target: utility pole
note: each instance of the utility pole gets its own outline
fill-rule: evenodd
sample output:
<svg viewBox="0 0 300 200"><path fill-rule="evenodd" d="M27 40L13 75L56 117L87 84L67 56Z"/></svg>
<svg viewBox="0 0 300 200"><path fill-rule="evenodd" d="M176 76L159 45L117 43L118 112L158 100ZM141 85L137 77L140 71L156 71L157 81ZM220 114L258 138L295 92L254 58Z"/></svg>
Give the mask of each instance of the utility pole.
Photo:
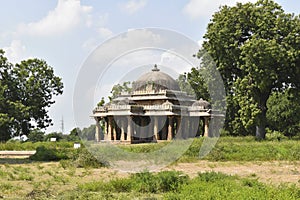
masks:
<svg viewBox="0 0 300 200"><path fill-rule="evenodd" d="M62 115L61 124L61 131L63 135L64 132L64 120Z"/></svg>

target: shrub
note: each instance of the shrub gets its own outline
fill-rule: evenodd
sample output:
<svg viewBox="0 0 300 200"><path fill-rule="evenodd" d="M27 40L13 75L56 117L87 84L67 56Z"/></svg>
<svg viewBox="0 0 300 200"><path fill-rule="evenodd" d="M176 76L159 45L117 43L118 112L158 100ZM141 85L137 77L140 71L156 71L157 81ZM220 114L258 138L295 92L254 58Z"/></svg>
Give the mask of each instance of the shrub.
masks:
<svg viewBox="0 0 300 200"><path fill-rule="evenodd" d="M103 160L98 157L97 158L85 149L79 149L79 153L77 155L77 159L76 157L74 161L77 168L78 167L85 167L83 168L90 167L94 168L101 167L105 167L109 166L109 165L108 161L104 160Z"/></svg>
<svg viewBox="0 0 300 200"><path fill-rule="evenodd" d="M287 139L286 135L285 137L284 134L278 131L273 131L269 129L267 129L266 138L267 140L274 141L274 140L276 141L280 141L284 139Z"/></svg>
<svg viewBox="0 0 300 200"><path fill-rule="evenodd" d="M36 129L35 129L31 131L30 132L28 136L28 141L35 142L40 142L44 141L44 137L45 133L43 131Z"/></svg>
<svg viewBox="0 0 300 200"><path fill-rule="evenodd" d="M189 179L188 176L184 175L179 172L173 171L161 171L163 172L159 172L156 176L157 182L158 180L159 190L160 192L164 192L175 191L179 190L180 186L183 184L187 183Z"/></svg>
<svg viewBox="0 0 300 200"><path fill-rule="evenodd" d="M65 160L60 161L60 163L64 168L68 166L70 166L82 168L90 168L107 167L109 166L109 162L103 158L103 157L91 154L86 148L81 148L73 150L69 157L71 159L68 161L63 161Z"/></svg>
<svg viewBox="0 0 300 200"><path fill-rule="evenodd" d="M162 171L155 175L149 172L145 172L139 173L132 175L132 176L134 183L133 189L134 187L136 191L144 193L156 193L173 191L177 191L180 187L182 184L187 183L189 179L188 178L187 176L183 175L179 172L173 171Z"/></svg>
<svg viewBox="0 0 300 200"><path fill-rule="evenodd" d="M114 179L109 182L110 187L108 188L112 188L114 192L120 193L121 192L130 192L132 189L133 185L133 181L130 179L126 178L122 178L120 179Z"/></svg>
<svg viewBox="0 0 300 200"><path fill-rule="evenodd" d="M63 134L61 133L54 132L47 134L44 139L46 140L44 141L50 141L50 138L56 138L56 141L61 141L59 140L63 139Z"/></svg>
<svg viewBox="0 0 300 200"><path fill-rule="evenodd" d="M39 146L38 148L37 146L36 153L34 155L30 156L31 161L32 160L39 161L57 161L63 159L67 159L68 157L66 153L67 152L63 150L65 149L48 148L44 146Z"/></svg>
<svg viewBox="0 0 300 200"><path fill-rule="evenodd" d="M221 181L225 179L232 179L233 177L222 173L216 172L205 172L203 173L198 173L197 180L204 182L212 182Z"/></svg>
<svg viewBox="0 0 300 200"><path fill-rule="evenodd" d="M139 173L132 175L132 176L134 183L134 187L136 191L144 193L157 193L158 191L158 183L156 179L152 173L148 172L141 172L143 173Z"/></svg>

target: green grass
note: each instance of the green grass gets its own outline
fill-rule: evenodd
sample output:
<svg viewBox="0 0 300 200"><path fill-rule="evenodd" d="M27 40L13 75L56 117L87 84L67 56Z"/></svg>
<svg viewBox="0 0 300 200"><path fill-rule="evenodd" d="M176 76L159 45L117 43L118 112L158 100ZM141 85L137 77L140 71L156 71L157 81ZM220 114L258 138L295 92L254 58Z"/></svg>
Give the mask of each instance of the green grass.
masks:
<svg viewBox="0 0 300 200"><path fill-rule="evenodd" d="M271 141L267 140L263 141L256 141L254 137L222 137L217 140L213 138L212 139L206 138L198 138L194 139L192 143L189 147L187 151L179 158L178 162L192 162L200 159L212 161L259 161L282 160L293 161L300 160L300 140L283 140L279 141L275 140ZM167 143L160 144L151 144L124 146L119 147L128 151L138 153L146 153L155 151L167 145ZM201 147L204 153L206 147L209 151L211 149L207 155L203 157L199 155ZM216 141L216 145L212 147L209 145L214 145Z"/></svg>
<svg viewBox="0 0 300 200"><path fill-rule="evenodd" d="M184 185L178 192L174 192L168 193L163 197L166 199L170 199L174 200L185 199L195 200L202 199L229 199L227 200L236 199L279 199L277 200L286 199L300 199L300 189L295 186L289 186L285 185L277 186L267 185L260 182L254 179L244 178L240 178L236 176L231 176L213 172L207 173L200 174L188 183Z"/></svg>
<svg viewBox="0 0 300 200"><path fill-rule="evenodd" d="M171 146L169 142L154 144L118 145L114 147L110 145L90 145L89 150L96 156L98 160L103 160L103 166L108 166L109 164L106 160L112 159L119 160L129 160L138 161L142 159L154 160L154 162L163 162L167 163L176 160L179 162L192 162L201 159L212 161L261 161L280 160L295 161L300 160L300 140L291 140L285 139L280 141L274 140L256 141L254 137L222 137L218 139L212 138L197 138L184 141L173 141ZM17 142L9 142L7 143L0 143L0 150L40 150L41 154L32 157L35 160L43 161L52 160L71 159L73 161L72 155L76 154L73 148L73 142L58 142L54 143L50 142L39 142L35 143L27 142L23 143ZM80 157L82 162L85 162L84 157ZM187 149L185 149L185 145L189 145ZM201 157L199 154L201 148Z"/></svg>
<svg viewBox="0 0 300 200"><path fill-rule="evenodd" d="M113 179L107 182L101 181L96 181L78 185L77 189L60 194L57 198L75 199L95 199L99 198L112 199L129 199L135 197L135 199L145 199L149 196L153 195L152 199L171 199L169 200L192 199L229 199L275 199L295 200L300 198L300 189L293 185L285 185L275 186L264 184L254 179L244 178L240 178L236 176L231 176L220 173L213 172L199 173L196 178L190 179L186 176L182 175L178 172L174 171L164 171L156 174L145 172L133 175L128 178Z"/></svg>

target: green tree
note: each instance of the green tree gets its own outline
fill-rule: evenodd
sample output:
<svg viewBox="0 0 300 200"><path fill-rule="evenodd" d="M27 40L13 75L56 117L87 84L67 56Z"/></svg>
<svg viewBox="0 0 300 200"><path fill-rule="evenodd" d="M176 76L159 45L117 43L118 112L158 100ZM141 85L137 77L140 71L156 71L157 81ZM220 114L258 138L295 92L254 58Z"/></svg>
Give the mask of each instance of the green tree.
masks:
<svg viewBox="0 0 300 200"><path fill-rule="evenodd" d="M268 100L267 104L268 108L267 115L268 123L271 129L274 130L279 131L285 135L291 137L300 134L300 101L299 92L298 94L294 94L293 92L288 89L289 90L287 90L283 92L274 92L270 97Z"/></svg>
<svg viewBox="0 0 300 200"><path fill-rule="evenodd" d="M188 80L188 75L185 71L182 75L181 73L176 80L178 84L181 91L185 92L189 95L193 95L194 97L195 93L193 89Z"/></svg>
<svg viewBox="0 0 300 200"><path fill-rule="evenodd" d="M28 141L35 142L40 142L44 141L45 137L45 133L42 131L38 129L33 129L35 130L31 130L28 136Z"/></svg>
<svg viewBox="0 0 300 200"><path fill-rule="evenodd" d="M1 98L0 107L0 140L6 140L15 135L23 134L27 135L35 128L43 129L51 125L51 121L52 121L48 115L48 109L54 102L52 97L63 93L63 85L60 77L55 76L52 68L45 61L37 59L29 59L21 62L21 63L13 65L7 61L7 59L4 55L4 51L0 50L0 100Z"/></svg>
<svg viewBox="0 0 300 200"><path fill-rule="evenodd" d="M270 0L260 0L255 3L248 3L244 4L238 3L233 7L223 6L220 11L214 14L212 19L208 26L207 31L204 37L206 40L203 45L204 48L210 55L216 63L217 67L221 74L224 81L228 100L237 111L230 121L240 122L240 126L249 131L256 125L256 136L259 140L265 138L265 128L267 124L267 101L273 90L281 90L288 86L290 87L299 88L300 40L300 22L299 17L292 14L286 14L280 5ZM201 58L201 53L197 55Z"/></svg>
<svg viewBox="0 0 300 200"><path fill-rule="evenodd" d="M94 125L90 125L89 127L85 128L83 128L80 134L80 138L86 140L95 140L96 126Z"/></svg>
<svg viewBox="0 0 300 200"><path fill-rule="evenodd" d="M105 105L105 101L103 96L100 101L101 102L98 102L97 106L104 106Z"/></svg>
<svg viewBox="0 0 300 200"><path fill-rule="evenodd" d="M69 135L68 134L66 139L69 141L79 141L80 139L81 132L80 128L77 127L77 128L72 129Z"/></svg>
<svg viewBox="0 0 300 200"><path fill-rule="evenodd" d="M211 100L211 97L208 90L208 81L204 78L206 71L206 69L201 67L202 68L192 68L190 73L187 74L188 81L196 95L196 99L200 99L201 98L206 100L209 101Z"/></svg>
<svg viewBox="0 0 300 200"><path fill-rule="evenodd" d="M131 83L130 81L126 81L126 82L121 83L123 84L118 84L114 85L110 93L112 94L112 95L108 97L110 101L111 101L123 92L128 92L129 94L132 90Z"/></svg>
<svg viewBox="0 0 300 200"><path fill-rule="evenodd" d="M203 68L193 68L192 67L191 72L180 74L177 80L179 86L181 90L182 91L186 92L188 95L192 95L195 96L196 99L200 99L201 98L209 101L210 99L210 95L208 91L207 83L203 76L204 76L204 72Z"/></svg>
<svg viewBox="0 0 300 200"><path fill-rule="evenodd" d="M60 140L64 139L64 135L60 132L52 132L50 133L45 135L45 141L50 141L51 138L56 138L56 141L60 141Z"/></svg>

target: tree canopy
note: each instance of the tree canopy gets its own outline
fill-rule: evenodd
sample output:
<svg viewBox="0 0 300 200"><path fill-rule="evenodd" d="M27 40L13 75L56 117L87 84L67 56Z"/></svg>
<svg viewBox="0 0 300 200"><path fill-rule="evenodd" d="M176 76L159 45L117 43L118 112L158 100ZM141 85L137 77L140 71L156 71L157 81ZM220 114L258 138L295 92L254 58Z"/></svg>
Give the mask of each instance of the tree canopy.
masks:
<svg viewBox="0 0 300 200"><path fill-rule="evenodd" d="M47 64L44 60L36 59L28 59L14 65L8 61L4 55L4 51L0 50L0 127L0 139L5 141L16 135L23 134L28 135L30 131L36 128L42 129L50 126L52 121L48 114L48 109L54 102L52 97L63 93L63 84L61 78L55 75L52 67Z"/></svg>
<svg viewBox="0 0 300 200"><path fill-rule="evenodd" d="M268 109L267 102L271 94L276 91L282 91L288 88L292 88L299 89L300 61L300 23L299 16L285 13L281 6L270 0L260 0L255 3L238 3L232 7L224 6L217 12L213 16L207 28L203 48L198 55L201 58L203 49L210 55L215 62L224 82L227 96L228 114L227 123L230 124L231 131L247 131L251 132L256 126L256 136L261 139L265 137L265 128L267 124L266 114Z"/></svg>

